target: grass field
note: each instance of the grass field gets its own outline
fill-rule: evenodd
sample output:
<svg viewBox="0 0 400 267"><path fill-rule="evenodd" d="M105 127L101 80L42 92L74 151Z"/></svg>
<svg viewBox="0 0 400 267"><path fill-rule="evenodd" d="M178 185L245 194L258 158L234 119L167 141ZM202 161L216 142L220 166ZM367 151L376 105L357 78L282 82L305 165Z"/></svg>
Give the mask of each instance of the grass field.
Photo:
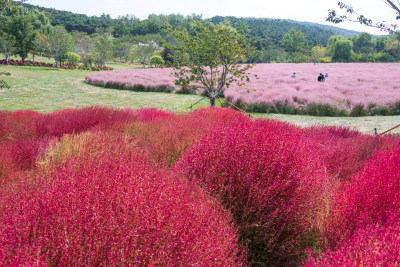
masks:
<svg viewBox="0 0 400 267"><path fill-rule="evenodd" d="M3 77L10 85L12 89L0 91L0 110L8 110L13 111L27 109L42 112L48 112L65 108L80 108L93 105L110 106L121 108L129 107L129 108L152 107L179 112L188 112L188 107L202 98L192 95L182 95L159 93L151 93L115 90L92 86L84 83L84 78L88 71L66 70L58 70L35 67L16 67L0 66L0 71L7 71L11 73L10 77ZM373 133L376 127L379 133L400 123L400 116L346 117L324 117L289 115L275 114L252 114L256 117L273 118L303 126L309 126L318 124L344 126L357 129L364 133ZM133 68L130 66L111 63L106 65L119 69ZM205 98L195 107L208 106L208 102ZM400 133L400 129L396 129L393 133Z"/></svg>

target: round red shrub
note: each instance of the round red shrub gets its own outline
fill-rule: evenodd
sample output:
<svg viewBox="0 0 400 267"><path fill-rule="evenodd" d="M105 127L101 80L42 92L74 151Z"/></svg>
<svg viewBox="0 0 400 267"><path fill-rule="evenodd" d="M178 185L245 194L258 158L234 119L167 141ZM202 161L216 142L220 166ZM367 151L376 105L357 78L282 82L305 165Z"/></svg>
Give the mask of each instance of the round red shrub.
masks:
<svg viewBox="0 0 400 267"><path fill-rule="evenodd" d="M313 254L310 251L308 260L305 262L304 266L397 266L400 261L400 222L396 219L392 219L383 226L379 225L370 225L357 229L353 237L343 241L334 251L328 250L321 256L314 258Z"/></svg>
<svg viewBox="0 0 400 267"><path fill-rule="evenodd" d="M69 156L64 162L52 167L42 175L5 191L0 188L0 265L20 264L27 265L34 263L45 265L92 266L106 265L115 266L129 265L136 266L229 266L242 265L237 234L231 222L231 216L201 190L183 178L149 166L147 160L141 156L141 152L132 145L135 141L122 136L111 137L106 134L97 133L92 135L90 143L80 151L79 156Z"/></svg>
<svg viewBox="0 0 400 267"><path fill-rule="evenodd" d="M347 183L344 184L334 200L330 214L326 223L326 233L330 246L334 246L343 238L347 238L360 225L366 225L380 223L384 223L394 214L399 216L400 202L400 144L394 148L376 152L370 160L366 162L364 168Z"/></svg>
<svg viewBox="0 0 400 267"><path fill-rule="evenodd" d="M318 237L314 236L318 230L315 223L321 212L323 191L327 183L326 175L319 160L302 140L302 133L300 129L278 121L250 120L243 120L232 124L227 124L205 134L203 138L183 154L181 158L174 167L175 171L182 174L190 180L196 181L208 192L220 200L224 207L231 211L241 235L241 240L249 246L249 261L254 264L274 265L279 264L293 264L297 262L305 247L307 242L315 242Z"/></svg>

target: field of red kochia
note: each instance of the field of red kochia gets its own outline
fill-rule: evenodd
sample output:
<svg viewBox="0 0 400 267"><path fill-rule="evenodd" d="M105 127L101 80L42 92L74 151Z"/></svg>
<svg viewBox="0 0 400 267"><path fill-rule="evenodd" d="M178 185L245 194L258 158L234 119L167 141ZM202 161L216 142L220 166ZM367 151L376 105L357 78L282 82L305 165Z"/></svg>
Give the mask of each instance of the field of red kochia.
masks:
<svg viewBox="0 0 400 267"><path fill-rule="evenodd" d="M399 262L400 232L400 139L396 136L368 136L346 128L324 127L302 128L275 120L253 120L231 109L200 109L188 114L176 114L155 109L123 110L99 107L88 107L80 110L71 109L45 114L30 111L0 112L0 265L62 265L211 266L285 265L325 266L342 264L375 265L393 265Z"/></svg>

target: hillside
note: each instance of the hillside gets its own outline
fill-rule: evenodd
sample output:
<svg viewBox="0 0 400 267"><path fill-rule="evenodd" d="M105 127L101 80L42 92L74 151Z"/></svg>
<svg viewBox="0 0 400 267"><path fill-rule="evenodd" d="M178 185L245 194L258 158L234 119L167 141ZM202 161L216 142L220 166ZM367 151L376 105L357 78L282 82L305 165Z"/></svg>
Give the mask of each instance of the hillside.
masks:
<svg viewBox="0 0 400 267"><path fill-rule="evenodd" d="M22 4L29 8L37 8L45 12L50 19L53 25L62 25L69 31L81 31L90 34L104 31L116 25L123 23L133 35L140 35L161 33L164 27L164 23L167 22L175 26L181 26L185 27L188 23L187 22L195 17L170 14L172 15L152 15L146 20L140 20L132 16L115 19L111 18L107 13L99 17L73 13L68 11L62 11L50 8L45 8L28 4ZM272 44L278 46L284 34L294 27L302 31L306 37L310 46L316 44L326 46L328 38L333 35L342 35L346 37L359 34L358 32L343 29L336 27L307 22L301 22L289 20L262 18L243 18L216 16L210 19L212 22L217 23L228 21L235 27L244 30L249 37L255 39L258 43L258 48L267 46Z"/></svg>

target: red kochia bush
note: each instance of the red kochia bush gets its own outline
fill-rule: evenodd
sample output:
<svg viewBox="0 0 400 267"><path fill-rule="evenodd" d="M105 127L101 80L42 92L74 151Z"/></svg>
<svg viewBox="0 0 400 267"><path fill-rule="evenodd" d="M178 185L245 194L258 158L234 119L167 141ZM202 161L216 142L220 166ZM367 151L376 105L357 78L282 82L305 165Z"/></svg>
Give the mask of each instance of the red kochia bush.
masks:
<svg viewBox="0 0 400 267"><path fill-rule="evenodd" d="M134 121L151 121L157 118L172 116L171 112L162 111L154 108L146 109L136 109L138 110L126 109L121 110L113 108L99 107L87 107L80 109L65 109L45 114L41 114L36 112L23 110L15 112L0 112L0 141L10 141L22 138L39 137L60 137L65 134L78 133L89 130L94 127L105 129L116 124Z"/></svg>
<svg viewBox="0 0 400 267"><path fill-rule="evenodd" d="M174 167L174 171L181 173L190 180L198 181L201 186L221 201L224 206L231 211L241 234L241 241L248 242L249 252L249 259L252 263L270 265L295 263L307 242L316 230L315 223L321 212L321 200L327 180L318 160L301 140L302 133L300 129L278 121L248 120L243 120L234 124L222 126L208 133L183 154L181 158Z"/></svg>
<svg viewBox="0 0 400 267"><path fill-rule="evenodd" d="M342 181L348 181L362 168L365 161L378 149L383 149L393 147L398 142L398 138L391 136L374 136L362 134L358 131L343 127L323 126L314 126L303 130L305 137L310 141L309 143L316 152L323 162L329 173L332 179L336 178Z"/></svg>
<svg viewBox="0 0 400 267"><path fill-rule="evenodd" d="M113 108L95 107L88 107L79 110L77 109L66 109L43 115L35 121L36 133L40 136L49 136L60 137L65 134L78 133L88 130L93 127L99 127L106 129L115 124L133 121L152 120L157 117L163 117L171 115L171 113L162 111L155 109L133 110L129 109L121 110Z"/></svg>
<svg viewBox="0 0 400 267"><path fill-rule="evenodd" d="M206 132L220 125L229 124L233 124L237 121L242 120L248 120L248 118L240 113L231 109L213 108L202 108L188 114L180 114L152 121L153 122L133 123L127 127L126 132L133 134L138 137L141 143L152 159L167 166L171 166L180 156L180 155Z"/></svg>
<svg viewBox="0 0 400 267"><path fill-rule="evenodd" d="M333 251L328 250L321 256L315 259L310 252L309 257L304 266L398 266L400 262L400 222L392 219L383 226L377 225L370 225L364 228L361 228L356 231L353 237L346 240L335 250Z"/></svg>
<svg viewBox="0 0 400 267"><path fill-rule="evenodd" d="M232 224L230 215L200 189L181 177L174 176L162 170L150 167L137 148L132 145L135 141L122 136L108 137L107 133L96 133L78 156L68 156L64 162L47 170L44 175L39 175L35 181L30 180L3 193L0 187L0 265L24 265L97 266L101 265L118 266L128 265L135 266L228 266L243 265L238 255L241 250L237 244L238 238Z"/></svg>
<svg viewBox="0 0 400 267"><path fill-rule="evenodd" d="M66 109L46 114L42 114L32 111L0 112L0 185L5 181L10 179L5 176L12 174L12 170L17 171L29 169L35 166L35 163L40 152L45 152L50 139L59 138L66 134L78 133L90 130L101 129L107 129L115 125L122 123L137 121L151 121L157 118L171 116L172 113L154 109L143 109L133 110L129 109L121 110L111 108L97 107L89 107L81 109Z"/></svg>
<svg viewBox="0 0 400 267"><path fill-rule="evenodd" d="M400 143L393 149L388 149L385 151L376 152L372 159L366 162L364 167L350 182L343 185L332 205L329 219L326 226L326 234L330 245L335 245L343 238L345 238L361 225L384 223L393 215L399 216L400 202Z"/></svg>

